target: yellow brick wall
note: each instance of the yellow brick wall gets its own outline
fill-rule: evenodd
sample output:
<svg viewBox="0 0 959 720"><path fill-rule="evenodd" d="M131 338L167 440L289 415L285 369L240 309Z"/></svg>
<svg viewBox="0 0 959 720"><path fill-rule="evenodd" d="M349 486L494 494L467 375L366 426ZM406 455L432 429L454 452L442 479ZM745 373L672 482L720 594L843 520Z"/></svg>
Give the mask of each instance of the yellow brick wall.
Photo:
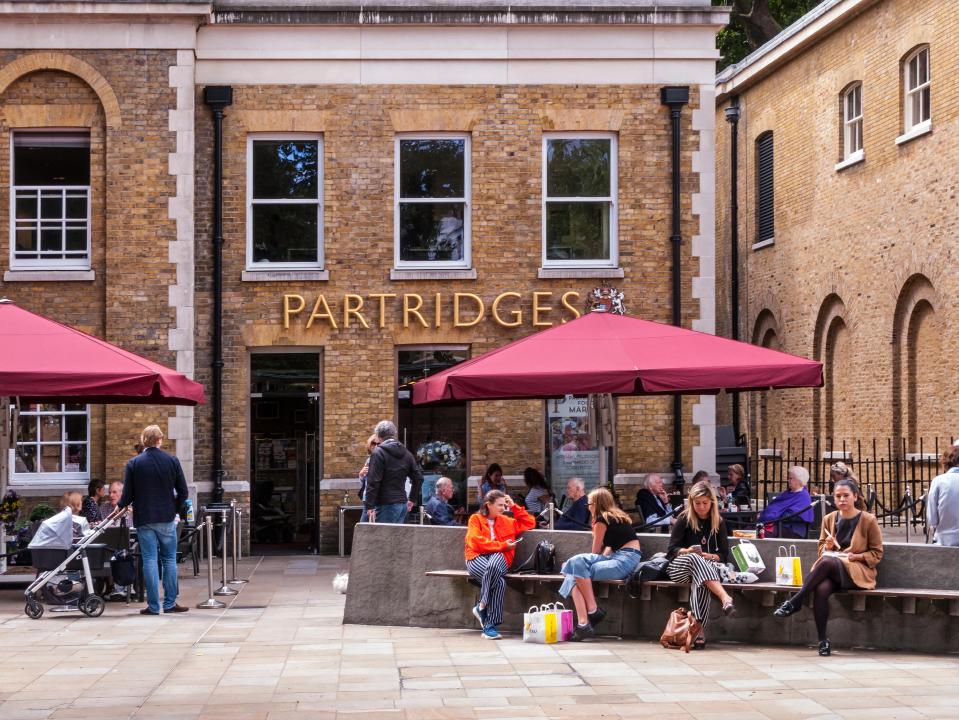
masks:
<svg viewBox="0 0 959 720"><path fill-rule="evenodd" d="M766 399L767 425L760 423L761 397L744 398L745 427L767 447L773 439L834 435L837 444L843 439L903 437L918 450L918 439L948 438L955 430L946 416L947 398L943 390L951 384L958 363L947 351L957 341L954 305L957 219L956 176L951 170L959 151L959 85L952 70L959 60L958 19L952 0L883 0L746 90L740 96L739 150L741 338L760 341L761 315L773 316L777 342L784 351L833 361L826 375L835 383L827 389L778 391ZM901 145L894 141L902 133L900 63L906 54L921 43L931 47L933 132ZM729 127L722 117L729 100L717 101L717 329L722 334L729 334ZM768 129L774 132L775 172L775 245L752 251L755 235L755 139ZM865 162L837 171L834 166L841 158L840 93L853 81L863 82ZM719 423L729 419L729 402L720 402ZM839 317L828 330L825 317ZM903 319L897 332L897 307Z"/></svg>

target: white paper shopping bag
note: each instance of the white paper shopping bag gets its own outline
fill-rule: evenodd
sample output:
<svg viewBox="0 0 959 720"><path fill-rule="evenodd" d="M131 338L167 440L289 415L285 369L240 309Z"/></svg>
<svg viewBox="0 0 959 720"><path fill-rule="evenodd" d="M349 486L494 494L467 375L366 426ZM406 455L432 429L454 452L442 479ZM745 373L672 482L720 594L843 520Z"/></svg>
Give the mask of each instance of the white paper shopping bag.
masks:
<svg viewBox="0 0 959 720"><path fill-rule="evenodd" d="M557 643L557 616L555 612L532 606L524 615L523 641L533 643L548 644Z"/></svg>
<svg viewBox="0 0 959 720"><path fill-rule="evenodd" d="M787 548L786 546L780 546L777 553L776 561L776 572L775 581L777 585L798 586L802 585L802 579L801 562L796 545L791 545Z"/></svg>

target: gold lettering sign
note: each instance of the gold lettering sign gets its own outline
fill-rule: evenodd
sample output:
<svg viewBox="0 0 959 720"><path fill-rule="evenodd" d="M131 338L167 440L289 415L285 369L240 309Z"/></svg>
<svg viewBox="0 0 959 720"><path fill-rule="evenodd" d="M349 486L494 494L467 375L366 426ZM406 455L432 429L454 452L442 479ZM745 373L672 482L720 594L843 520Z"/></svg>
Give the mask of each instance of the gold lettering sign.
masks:
<svg viewBox="0 0 959 720"><path fill-rule="evenodd" d="M517 291L505 291L496 296L488 303L478 294L466 292L445 293L433 292L425 298L417 293L404 293L401 297L395 293L343 294L340 299L319 294L313 299L311 312L305 316L308 298L299 293L286 293L282 295L282 322L285 330L300 318L306 317L305 328L312 328L314 324L324 322L333 330L341 329L336 318L342 318L342 329L358 328L371 329L373 309L367 309L368 303L375 306L378 313L377 328L385 329L388 318L402 317L402 328L417 327L428 329L440 329L446 323L455 328L472 328L489 319L502 328L521 327L526 319L533 328L552 326L558 322L564 323L581 315L577 305L581 294L576 291L568 291L559 296L559 305L555 305L557 298L553 291L532 291L525 294ZM398 302L388 304L393 298Z"/></svg>

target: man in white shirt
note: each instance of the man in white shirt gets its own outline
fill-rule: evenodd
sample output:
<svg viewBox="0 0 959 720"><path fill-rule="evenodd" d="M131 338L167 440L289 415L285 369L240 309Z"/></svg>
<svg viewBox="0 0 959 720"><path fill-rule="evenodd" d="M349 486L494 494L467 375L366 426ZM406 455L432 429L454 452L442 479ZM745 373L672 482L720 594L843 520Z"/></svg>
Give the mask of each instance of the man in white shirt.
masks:
<svg viewBox="0 0 959 720"><path fill-rule="evenodd" d="M959 445L953 445L944 454L942 459L946 472L933 479L929 489L926 503L927 509L927 518L930 528L934 530L935 543L944 546L959 546Z"/></svg>

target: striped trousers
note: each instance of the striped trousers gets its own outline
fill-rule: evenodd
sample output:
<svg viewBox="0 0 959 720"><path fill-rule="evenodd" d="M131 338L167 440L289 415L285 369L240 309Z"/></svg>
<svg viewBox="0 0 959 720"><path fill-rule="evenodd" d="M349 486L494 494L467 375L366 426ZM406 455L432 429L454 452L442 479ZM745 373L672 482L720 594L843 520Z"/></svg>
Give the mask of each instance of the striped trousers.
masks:
<svg viewBox="0 0 959 720"><path fill-rule="evenodd" d="M509 570L503 553L489 553L466 561L466 567L471 577L481 583L479 603L485 606L488 625L497 626L503 622L503 610L506 588L505 575Z"/></svg>
<svg viewBox="0 0 959 720"><path fill-rule="evenodd" d="M709 606L711 594L705 583L712 580L721 581L718 571L712 562L697 554L690 553L676 556L667 567L667 574L672 581L679 583L691 582L690 597L690 604L692 613L705 629L707 623Z"/></svg>

